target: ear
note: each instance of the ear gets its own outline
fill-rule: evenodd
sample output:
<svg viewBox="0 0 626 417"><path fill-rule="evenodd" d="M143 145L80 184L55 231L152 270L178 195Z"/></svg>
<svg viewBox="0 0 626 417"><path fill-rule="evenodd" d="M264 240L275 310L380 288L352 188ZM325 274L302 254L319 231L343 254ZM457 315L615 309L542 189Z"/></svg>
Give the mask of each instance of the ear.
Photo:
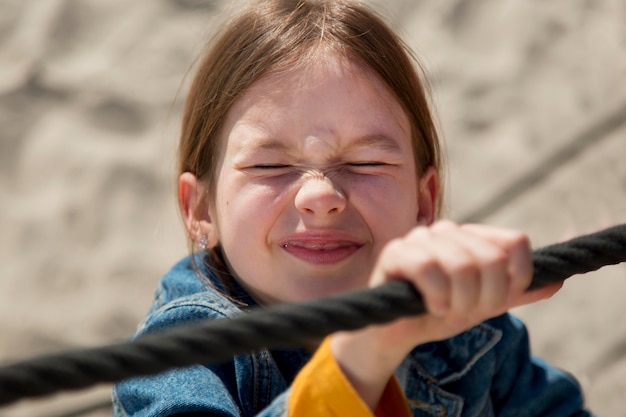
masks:
<svg viewBox="0 0 626 417"><path fill-rule="evenodd" d="M437 212L439 187L437 171L433 167L429 167L419 179L418 204L418 210L417 221L418 225L430 225L436 220Z"/></svg>
<svg viewBox="0 0 626 417"><path fill-rule="evenodd" d="M212 219L207 191L205 186L192 173L186 172L179 177L178 194L179 205L189 237L199 245L205 249L209 249L214 247L218 244L219 240L216 224Z"/></svg>

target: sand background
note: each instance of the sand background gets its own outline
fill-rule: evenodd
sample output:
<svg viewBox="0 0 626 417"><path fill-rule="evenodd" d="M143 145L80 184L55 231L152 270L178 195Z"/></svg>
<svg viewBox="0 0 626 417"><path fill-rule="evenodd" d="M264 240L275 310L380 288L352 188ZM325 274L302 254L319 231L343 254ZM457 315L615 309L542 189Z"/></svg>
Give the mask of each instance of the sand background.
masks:
<svg viewBox="0 0 626 417"><path fill-rule="evenodd" d="M156 282L172 263L187 252L174 201L174 164L179 118L187 84L184 78L204 43L231 2L202 0L0 0L0 343L0 363L75 347L95 346L125 340L146 311ZM626 221L626 3L622 0L421 0L381 0L376 3L418 53L432 81L436 106L449 153L448 216L459 221L469 220L518 228L527 232L536 247ZM583 384L590 407L600 415L626 417L626 265L619 265L570 280L553 299L517 310L529 325L534 351L577 375ZM109 386L0 408L0 416L108 416Z"/></svg>

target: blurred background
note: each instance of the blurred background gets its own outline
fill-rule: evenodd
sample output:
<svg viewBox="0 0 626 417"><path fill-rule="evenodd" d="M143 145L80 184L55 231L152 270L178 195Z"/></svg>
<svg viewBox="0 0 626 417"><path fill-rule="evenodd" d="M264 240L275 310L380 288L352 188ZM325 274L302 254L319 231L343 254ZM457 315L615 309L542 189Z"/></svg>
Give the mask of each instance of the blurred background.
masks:
<svg viewBox="0 0 626 417"><path fill-rule="evenodd" d="M213 0L0 0L0 365L38 354L126 341L149 306L154 288L163 273L187 251L174 197L175 152L181 109L194 59L233 2ZM622 0L371 0L417 52L432 84L434 102L449 155L447 213L451 219L509 226L527 232L536 248L626 221L626 3ZM529 324L534 352L577 375L585 390L589 406L600 415L626 417L626 264L568 280L563 290L551 299L516 311ZM108 416L110 385L21 403L0 409L0 416Z"/></svg>

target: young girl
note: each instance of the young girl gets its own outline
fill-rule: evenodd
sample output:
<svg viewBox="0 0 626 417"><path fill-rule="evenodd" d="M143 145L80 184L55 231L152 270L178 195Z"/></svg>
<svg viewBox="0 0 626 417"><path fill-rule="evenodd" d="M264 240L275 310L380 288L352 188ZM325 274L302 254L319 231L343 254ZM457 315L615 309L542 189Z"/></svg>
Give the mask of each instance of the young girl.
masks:
<svg viewBox="0 0 626 417"><path fill-rule="evenodd" d="M230 318L255 307L308 300L400 279L411 281L424 296L429 314L352 332L340 332L297 349L250 353L219 364L199 365L118 383L113 391L115 416L310 416L586 416L579 387L572 377L530 356L526 331L506 310L553 295L558 285L526 293L532 274L531 252L526 237L517 231L439 221L441 154L426 95L408 49L380 18L361 4L347 0L256 0L221 30L201 63L187 99L180 140L178 201L192 246L192 255L179 263L162 279L153 305L138 334L205 319Z"/></svg>

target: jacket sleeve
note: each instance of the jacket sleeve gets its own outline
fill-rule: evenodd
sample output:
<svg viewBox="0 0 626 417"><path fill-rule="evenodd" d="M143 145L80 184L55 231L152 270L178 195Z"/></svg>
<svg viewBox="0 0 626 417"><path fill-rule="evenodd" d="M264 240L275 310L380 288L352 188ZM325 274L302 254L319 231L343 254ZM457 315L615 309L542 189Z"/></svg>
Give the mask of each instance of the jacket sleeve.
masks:
<svg viewBox="0 0 626 417"><path fill-rule="evenodd" d="M251 416L268 417L294 415L300 417L326 415L356 415L366 417L374 416L351 386L341 371L332 354L327 338L311 360L297 375L291 387L287 386L276 366L271 365L272 358L268 352L239 356L220 364L197 365L172 370L153 376L135 378L123 381L115 385L113 391L113 413L115 417L163 417L167 416L208 417L213 416L228 417ZM174 325L221 314L212 310L210 306L187 300L154 312L148 318L139 334L153 332ZM406 400L396 379L391 377L375 415L379 417L411 415Z"/></svg>
<svg viewBox="0 0 626 417"><path fill-rule="evenodd" d="M170 371L151 377L132 379L116 384L113 391L113 416L118 417L143 417L172 416L182 414L186 415L235 417L243 415L242 411L216 370L202 366L193 366L187 369Z"/></svg>
<svg viewBox="0 0 626 417"><path fill-rule="evenodd" d="M507 314L493 320L495 326L503 330L503 336L497 347L496 370L492 386L491 393L495 414L501 417L518 417L522 415L530 417L587 417L592 415L584 406L583 394L577 381L571 374L551 366L541 359L531 355L528 334L524 324L512 315Z"/></svg>
<svg viewBox="0 0 626 417"><path fill-rule="evenodd" d="M288 388L275 366L271 366L272 356L267 351L256 354L242 355L225 362L217 364L201 364L170 370L156 375L129 379L115 384L112 395L114 417L160 417L180 415L191 416L211 416L228 417L251 416L269 417L286 415ZM151 313L142 326L138 334L153 333L168 327L182 325L198 320L210 318L223 318L221 312L214 310L210 303L204 304L199 300L190 299L179 301Z"/></svg>

